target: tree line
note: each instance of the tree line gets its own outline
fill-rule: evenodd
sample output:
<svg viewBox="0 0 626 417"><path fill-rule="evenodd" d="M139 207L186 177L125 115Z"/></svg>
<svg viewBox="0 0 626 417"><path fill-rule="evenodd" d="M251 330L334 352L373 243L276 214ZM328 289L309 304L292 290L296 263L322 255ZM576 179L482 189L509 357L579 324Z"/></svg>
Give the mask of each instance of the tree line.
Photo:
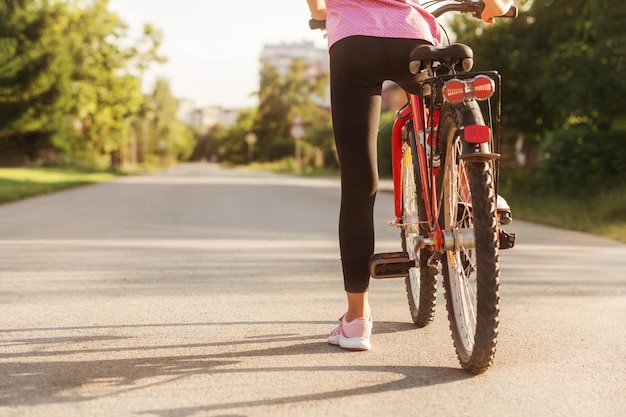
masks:
<svg viewBox="0 0 626 417"><path fill-rule="evenodd" d="M62 159L66 162L105 167L141 162L164 163L189 156L195 143L192 132L176 119L177 102L172 94L167 80L158 80L151 95L142 94L142 80L147 67L166 60L157 52L163 35L151 25L146 25L141 36L133 40L129 38L127 24L108 9L108 0L4 0L0 5L0 164L19 164Z"/></svg>
<svg viewBox="0 0 626 417"><path fill-rule="evenodd" d="M267 62L262 62L259 87L256 93L259 103L257 107L240 112L236 125L228 127L215 126L200 136L194 158L212 158L233 164L243 164L253 161L274 161L287 158L295 158L296 142L292 136L291 128L295 118L302 120L304 132L301 142L301 158L303 164L318 166L337 166L330 114L330 109L323 105L328 79L328 73L313 71L307 62L295 59L284 73L275 68ZM247 134L254 134L256 140L253 146L246 143L245 138Z"/></svg>
<svg viewBox="0 0 626 417"><path fill-rule="evenodd" d="M266 63L261 66L258 106L241 111L234 126L214 126L209 131L192 133L176 117L177 100L172 96L167 80L158 80L152 95L141 94L141 80L148 66L165 60L158 52L162 34L148 24L140 38L130 42L124 22L108 9L108 0L5 0L0 6L0 164L2 155L24 155L31 161L51 153L102 164L120 165L124 161L134 162L210 158L235 164L293 157L296 146L289 129L296 116L303 120L305 134L301 141L302 162L314 165L337 166L329 110L320 104L328 84L328 74L311 72L306 63L296 60L284 74ZM622 109L626 92L626 4L621 0L572 0L566 3L554 0L517 0L521 12L519 18L488 25L467 16L457 16L450 25L457 41L471 45L475 54L475 70L497 70L502 74L504 167L525 168L544 189L580 191L610 183L626 183L626 118ZM383 126L379 150L381 165L385 164L388 140ZM252 132L256 140L252 146L246 139Z"/></svg>
<svg viewBox="0 0 626 417"><path fill-rule="evenodd" d="M626 92L626 4L623 0L572 0L565 2L554 0L515 0L521 11L518 19L498 21L496 25L485 25L469 18L456 18L452 25L457 40L472 46L475 56L475 70L497 70L502 74L503 118L505 149L523 151L526 168L535 174L536 181L530 183L545 190L579 194L588 193L594 189L600 190L616 183L626 184L626 114L623 109ZM509 162L516 166L515 160L509 157Z"/></svg>

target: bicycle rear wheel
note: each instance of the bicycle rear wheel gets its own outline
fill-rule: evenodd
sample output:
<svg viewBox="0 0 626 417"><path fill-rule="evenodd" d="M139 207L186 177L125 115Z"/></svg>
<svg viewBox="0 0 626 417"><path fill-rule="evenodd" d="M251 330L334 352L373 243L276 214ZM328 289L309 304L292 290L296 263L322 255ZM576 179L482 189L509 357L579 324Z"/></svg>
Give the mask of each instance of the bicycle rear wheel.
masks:
<svg viewBox="0 0 626 417"><path fill-rule="evenodd" d="M443 230L454 233L467 233L474 243L457 242L454 249L443 253L442 261L446 302L452 335L457 355L463 368L471 373L478 374L483 372L492 364L497 343L499 302L499 256L497 243L496 196L491 162L465 162L461 157L463 150L460 125L483 124L482 114L476 102L471 101L454 106L445 106L442 110L442 117L439 127L440 149L445 149L444 164L441 181L442 205L440 215L440 224Z"/></svg>
<svg viewBox="0 0 626 417"><path fill-rule="evenodd" d="M402 221L403 225L401 230L402 246L404 251L408 253L410 259L415 261L416 266L409 269L409 273L405 280L407 295L411 317L415 325L419 328L426 326L433 322L436 304L437 282L437 269L428 265L428 261L433 252L427 249L415 250L415 238L420 235L427 236L429 231L426 222L426 211L424 201L421 197L420 175L417 166L415 139L411 129L407 129L410 138L406 138L403 146L404 152L404 157L402 175Z"/></svg>

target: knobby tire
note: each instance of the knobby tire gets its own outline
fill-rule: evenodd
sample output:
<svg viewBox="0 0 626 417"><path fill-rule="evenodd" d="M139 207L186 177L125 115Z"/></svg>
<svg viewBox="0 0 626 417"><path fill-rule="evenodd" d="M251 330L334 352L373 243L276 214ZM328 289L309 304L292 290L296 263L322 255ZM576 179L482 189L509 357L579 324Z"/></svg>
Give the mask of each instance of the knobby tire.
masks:
<svg viewBox="0 0 626 417"><path fill-rule="evenodd" d="M474 374L480 374L489 368L493 361L497 344L499 305L499 279L498 226L496 220L496 196L491 161L465 161L460 157L463 149L461 138L462 127L474 124L485 124L477 102L470 101L455 105L443 105L439 127L439 149L446 152L442 154L442 170L438 179L441 192L440 224L443 230L473 229L475 248L466 249L462 247L442 253L442 264L446 302L452 336L459 361L464 369Z"/></svg>

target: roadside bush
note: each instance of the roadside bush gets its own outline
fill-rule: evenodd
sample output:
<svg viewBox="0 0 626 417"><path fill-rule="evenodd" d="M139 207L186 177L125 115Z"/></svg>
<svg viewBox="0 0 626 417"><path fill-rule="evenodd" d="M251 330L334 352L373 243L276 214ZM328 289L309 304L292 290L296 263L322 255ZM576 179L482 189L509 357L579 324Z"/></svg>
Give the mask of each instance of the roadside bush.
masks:
<svg viewBox="0 0 626 417"><path fill-rule="evenodd" d="M283 138L279 139L276 139L269 144L267 148L266 155L266 161L275 161L280 160L286 157L293 156L295 152L295 141L292 139Z"/></svg>
<svg viewBox="0 0 626 417"><path fill-rule="evenodd" d="M580 195L598 192L617 185L626 183L626 132L620 131L606 131L594 130L586 127L574 127L560 131L550 133L543 141L540 153L541 157L539 174L542 186L547 191L555 191L568 195Z"/></svg>

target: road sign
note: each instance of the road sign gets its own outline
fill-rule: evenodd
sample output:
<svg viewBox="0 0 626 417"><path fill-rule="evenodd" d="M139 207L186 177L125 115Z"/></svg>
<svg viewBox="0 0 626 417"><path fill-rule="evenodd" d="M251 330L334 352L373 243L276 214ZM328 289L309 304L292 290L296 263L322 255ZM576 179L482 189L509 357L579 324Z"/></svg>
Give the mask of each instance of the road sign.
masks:
<svg viewBox="0 0 626 417"><path fill-rule="evenodd" d="M291 126L291 131L290 129L291 136L295 139L299 139L303 137L305 132L304 130L303 123L302 119L298 116L296 116L293 120Z"/></svg>

